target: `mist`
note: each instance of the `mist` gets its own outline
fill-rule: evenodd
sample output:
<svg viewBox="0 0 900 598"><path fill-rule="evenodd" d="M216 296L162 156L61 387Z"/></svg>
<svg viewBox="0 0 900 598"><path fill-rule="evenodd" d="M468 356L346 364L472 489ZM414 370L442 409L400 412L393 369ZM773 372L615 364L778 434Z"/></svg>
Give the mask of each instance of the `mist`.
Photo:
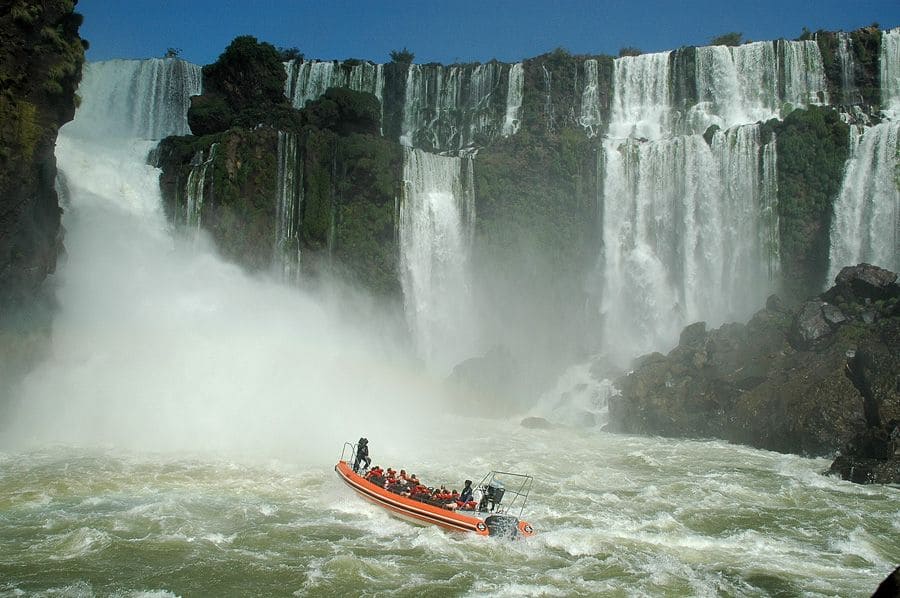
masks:
<svg viewBox="0 0 900 598"><path fill-rule="evenodd" d="M0 444L16 448L54 443L166 451L208 451L284 456L303 461L335 458L345 440L378 435L378 428L397 446L409 435L396 433L435 422L444 395L439 379L422 376L416 360L406 349L406 332L389 311L353 289L326 284L316 294L285 286L270 278L249 275L218 257L211 242L202 235L184 237L170 230L161 211L157 169L144 164L154 141L85 137L77 126L61 130L57 149L58 165L66 183L65 214L67 261L57 275L59 310L54 319L49 356L13 390Z"/></svg>

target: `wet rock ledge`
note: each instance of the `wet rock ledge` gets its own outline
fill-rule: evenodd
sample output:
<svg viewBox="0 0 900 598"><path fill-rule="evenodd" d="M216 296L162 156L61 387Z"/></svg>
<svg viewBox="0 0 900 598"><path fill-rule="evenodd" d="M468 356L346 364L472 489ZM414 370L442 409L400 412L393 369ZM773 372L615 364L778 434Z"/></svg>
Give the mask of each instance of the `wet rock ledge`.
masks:
<svg viewBox="0 0 900 598"><path fill-rule="evenodd" d="M774 294L747 324L731 323L710 331L702 321L684 328L678 346L667 355L656 353L638 358L633 371L617 380L621 395L610 400L610 431L675 437L719 438L768 450L816 456L835 456L831 471L858 483L900 483L900 290L895 273L867 264L845 267L836 277L834 286L816 298L790 309Z"/></svg>

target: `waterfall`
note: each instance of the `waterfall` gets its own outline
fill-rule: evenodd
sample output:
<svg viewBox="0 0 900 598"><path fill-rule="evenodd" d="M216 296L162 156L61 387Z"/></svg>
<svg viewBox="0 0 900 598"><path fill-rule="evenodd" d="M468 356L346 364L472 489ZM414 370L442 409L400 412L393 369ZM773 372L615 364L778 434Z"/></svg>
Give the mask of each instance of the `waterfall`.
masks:
<svg viewBox="0 0 900 598"><path fill-rule="evenodd" d="M521 75L512 76L513 66L492 62L485 64L459 66L425 65L410 65L407 76L405 101L403 111L400 143L408 147L420 147L437 151L457 151L495 138L507 130L510 108L510 96L521 104ZM504 91L500 85L503 68L510 71L509 83Z"/></svg>
<svg viewBox="0 0 900 598"><path fill-rule="evenodd" d="M883 32L880 59L880 73L882 100L882 110L894 119L900 119L900 27Z"/></svg>
<svg viewBox="0 0 900 598"><path fill-rule="evenodd" d="M777 248L770 244L778 238L774 220L776 154L772 143L762 145L758 125L747 125L717 132L708 145L701 135L677 136L649 143L631 139L606 146L607 171L604 183L602 272L604 283L600 306L605 320L604 344L613 355L628 356L672 346L684 325L702 318L712 325L747 316L762 304L772 285L770 276L777 263Z"/></svg>
<svg viewBox="0 0 900 598"><path fill-rule="evenodd" d="M319 99L329 87L342 87L362 92L372 93L381 102L383 98L383 88L384 84L383 65L363 61L350 63L349 61L300 61L293 60L283 63L287 74L285 84L285 94L291 101L295 108L302 109L308 101Z"/></svg>
<svg viewBox="0 0 900 598"><path fill-rule="evenodd" d="M823 63L818 44L813 40L796 41L778 40L778 46L780 51L783 68L784 90L783 101L794 107L801 107L811 104L828 104L829 102Z"/></svg>
<svg viewBox="0 0 900 598"><path fill-rule="evenodd" d="M283 280L292 283L299 283L300 249L298 234L298 218L303 196L303 173L299 158L297 134L278 131L277 163L277 184L275 201L276 207L276 234L274 254Z"/></svg>
<svg viewBox="0 0 900 598"><path fill-rule="evenodd" d="M97 90L83 97L78 120L68 129L70 134L90 137L109 136L158 140L170 135L183 135L191 133L187 122L187 110L190 104L190 96L201 94L202 75L200 67L178 59L150 59L146 60L115 60L84 64L81 87Z"/></svg>
<svg viewBox="0 0 900 598"><path fill-rule="evenodd" d="M471 158L443 157L407 147L404 154L404 193L400 209L400 268L407 320L419 353L430 369L445 373L462 360L473 356L476 350L475 333L478 326L471 295L468 263L474 224L473 166Z"/></svg>
<svg viewBox="0 0 900 598"><path fill-rule="evenodd" d="M504 122L502 130L502 136L507 137L513 135L518 131L521 124L520 119L521 107L523 99L524 81L524 68L523 63L519 62L511 65L509 70L506 109Z"/></svg>
<svg viewBox="0 0 900 598"><path fill-rule="evenodd" d="M584 62L585 76L585 84L582 92L581 105L581 110L579 120L579 124L587 130L588 136L593 137L599 133L602 127L602 115L600 103L598 59L589 59Z"/></svg>
<svg viewBox="0 0 900 598"><path fill-rule="evenodd" d="M618 58L614 62L613 85L613 96L609 134L611 138L621 139L630 137L652 139L659 139L671 131L672 116L669 60L671 52L665 52Z"/></svg>
<svg viewBox="0 0 900 598"><path fill-rule="evenodd" d="M833 280L842 267L862 262L867 262L895 271L900 270L900 191L897 187L896 177L900 147L900 121L887 121L865 129L860 137L857 127L851 127L851 154L846 165L841 190L834 207L829 258L830 264L829 282Z"/></svg>
<svg viewBox="0 0 900 598"><path fill-rule="evenodd" d="M880 65L882 110L886 120L872 127L850 126L850 153L845 168L841 189L834 206L830 240L828 281L832 281L842 267L862 262L867 262L895 271L900 270L900 191L897 184L897 173L900 166L900 59L900 27L882 33Z"/></svg>
<svg viewBox="0 0 900 598"><path fill-rule="evenodd" d="M218 144L214 143L210 146L208 155L205 159L203 150L198 151L192 160L192 167L185 186L186 205L184 224L188 227L200 231L202 206L205 198L206 176L208 168L214 161Z"/></svg>
<svg viewBox="0 0 900 598"><path fill-rule="evenodd" d="M840 62L841 70L842 96L841 100L843 104L848 105L861 104L862 100L861 96L855 82L856 74L856 66L852 50L852 39L850 34L842 31L836 33L838 56Z"/></svg>
<svg viewBox="0 0 900 598"><path fill-rule="evenodd" d="M757 42L734 47L720 46L700 47L696 49L696 77L698 103L689 110L689 132L702 133L711 125L717 125L721 128L767 120L778 116L781 103L778 95L777 58L773 42Z"/></svg>

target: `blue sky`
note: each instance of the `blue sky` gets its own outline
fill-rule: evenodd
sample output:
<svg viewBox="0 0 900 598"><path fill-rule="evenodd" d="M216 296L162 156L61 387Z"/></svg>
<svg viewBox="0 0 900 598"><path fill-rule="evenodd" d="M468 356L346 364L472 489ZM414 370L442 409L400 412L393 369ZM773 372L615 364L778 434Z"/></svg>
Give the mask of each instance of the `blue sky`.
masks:
<svg viewBox="0 0 900 598"><path fill-rule="evenodd" d="M797 37L804 26L810 29L851 30L877 21L883 27L900 26L900 0L762 0L739 2L728 0L602 0L514 1L470 0L437 1L421 0L255 0L80 0L76 10L86 16L80 33L92 44L87 59L94 61L115 58L143 58L163 55L168 47L180 48L182 58L200 64L212 63L235 36L249 34L280 47L297 47L309 58L339 59L362 58L385 63L391 50L406 47L416 54L416 62L518 61L562 46L575 54L616 54L622 46L634 46L646 51L659 51L686 45L702 45L721 33L736 31L753 40Z"/></svg>

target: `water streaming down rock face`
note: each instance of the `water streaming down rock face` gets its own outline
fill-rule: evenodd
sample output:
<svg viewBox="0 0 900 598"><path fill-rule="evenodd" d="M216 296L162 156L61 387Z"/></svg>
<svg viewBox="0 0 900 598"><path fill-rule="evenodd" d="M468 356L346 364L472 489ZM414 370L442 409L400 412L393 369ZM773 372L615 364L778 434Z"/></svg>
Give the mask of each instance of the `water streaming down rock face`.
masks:
<svg viewBox="0 0 900 598"><path fill-rule="evenodd" d="M407 75L400 143L408 147L417 147L438 151L457 151L494 139L502 134L510 134L517 129L518 112L521 104L523 79L521 66L490 62L485 64L456 66L428 65L410 65ZM501 85L506 74L507 86Z"/></svg>
<svg viewBox="0 0 900 598"><path fill-rule="evenodd" d="M215 143L210 146L208 156L204 156L203 150L199 151L192 160L192 167L185 185L186 207L183 224L192 229L199 230L201 225L201 214L206 192L206 176L208 169L215 159L218 145Z"/></svg>
<svg viewBox="0 0 900 598"><path fill-rule="evenodd" d="M813 40L795 41L777 40L783 71L782 75L784 82L783 102L789 104L790 108L801 107L812 104L828 104L830 99L828 95L823 63L818 44Z"/></svg>
<svg viewBox="0 0 900 598"><path fill-rule="evenodd" d="M900 28L883 32L880 59L882 106L885 121L873 127L851 126L850 153L846 166L840 194L834 205L829 256L829 281L833 280L842 267L861 262L867 262L895 271L900 270L900 193L896 181L900 147L900 55Z"/></svg>
<svg viewBox="0 0 900 598"><path fill-rule="evenodd" d="M702 318L715 326L726 320L745 318L762 304L771 287L771 279L777 268L777 251L771 245L777 242L775 163L775 142L762 143L758 125L746 125L715 133L709 146L701 135L675 136L651 143L633 140L607 147L602 220L604 250L600 261L604 285L601 299L605 348L616 357L629 356L671 346L684 325Z"/></svg>
<svg viewBox="0 0 900 598"><path fill-rule="evenodd" d="M851 127L851 155L847 163L839 197L835 203L829 256L830 270L828 281L832 281L843 266L865 262L896 271L900 268L900 194L895 179L900 147L900 122L887 121L872 127L865 128L860 136L857 127Z"/></svg>
<svg viewBox="0 0 900 598"><path fill-rule="evenodd" d="M170 135L184 135L190 132L186 117L191 95L202 93L202 74L199 66L177 59L150 59L146 60L115 60L85 64L81 87L95 89L96 93L85 96L79 110L79 118L69 129L71 133L98 136L133 137L158 140Z"/></svg>
<svg viewBox="0 0 900 598"><path fill-rule="evenodd" d="M882 109L892 118L896 120L900 119L900 27L883 32L880 59L880 74L882 98Z"/></svg>
<svg viewBox="0 0 900 598"><path fill-rule="evenodd" d="M523 63L519 62L511 65L509 70L506 109L505 118L502 130L502 136L507 137L517 133L521 124L520 119L521 108L523 99L524 79L524 68Z"/></svg>
<svg viewBox="0 0 900 598"><path fill-rule="evenodd" d="M383 65L362 61L353 63L337 61L300 61L292 60L284 63L287 76L285 83L285 95L290 98L293 106L298 109L302 109L307 101L314 100L322 96L329 87L343 87L362 92L372 93L381 102L384 84Z"/></svg>
<svg viewBox="0 0 900 598"><path fill-rule="evenodd" d="M478 324L471 296L468 264L475 216L474 208L473 169L471 158L444 157L414 149L406 149L404 156L404 193L400 208L400 269L407 319L420 355L432 370L443 373L464 359L476 354Z"/></svg>
<svg viewBox="0 0 900 598"><path fill-rule="evenodd" d="M781 105L778 93L778 64L776 51L772 42L756 42L733 47L723 46L700 47L696 49L696 79L698 103L690 109L688 119L689 132L702 133L712 124L722 128L761 121L777 117Z"/></svg>
<svg viewBox="0 0 900 598"><path fill-rule="evenodd" d="M300 167L297 134L279 131L278 136L277 162L276 219L275 260L280 269L280 275L284 281L297 284L300 277L300 244L298 234L298 218L303 198L303 171Z"/></svg>
<svg viewBox="0 0 900 598"><path fill-rule="evenodd" d="M585 128L588 136L593 137L597 135L600 131L603 123L602 113L600 108L599 77L599 67L597 59L589 59L584 62L585 79L584 88L582 92L581 112L578 123Z"/></svg>
<svg viewBox="0 0 900 598"><path fill-rule="evenodd" d="M761 305L773 285L778 266L776 147L774 138L762 139L757 121L778 115L776 49L770 42L730 48L722 46L696 49L696 104L684 115L673 107L671 52L621 58L614 61L614 86L609 135L603 144L604 179L601 194L602 250L599 264L601 280L600 302L604 325L603 342L610 356L621 359L646 351L666 349L674 344L682 327L701 318L716 326L725 320L745 318ZM706 141L701 134L713 123L722 127Z"/></svg>
<svg viewBox="0 0 900 598"><path fill-rule="evenodd" d="M836 33L838 56L841 68L841 81L842 85L841 102L846 105L858 104L862 103L862 98L855 81L856 77L856 65L852 49L852 39L850 34L846 32L841 31Z"/></svg>

